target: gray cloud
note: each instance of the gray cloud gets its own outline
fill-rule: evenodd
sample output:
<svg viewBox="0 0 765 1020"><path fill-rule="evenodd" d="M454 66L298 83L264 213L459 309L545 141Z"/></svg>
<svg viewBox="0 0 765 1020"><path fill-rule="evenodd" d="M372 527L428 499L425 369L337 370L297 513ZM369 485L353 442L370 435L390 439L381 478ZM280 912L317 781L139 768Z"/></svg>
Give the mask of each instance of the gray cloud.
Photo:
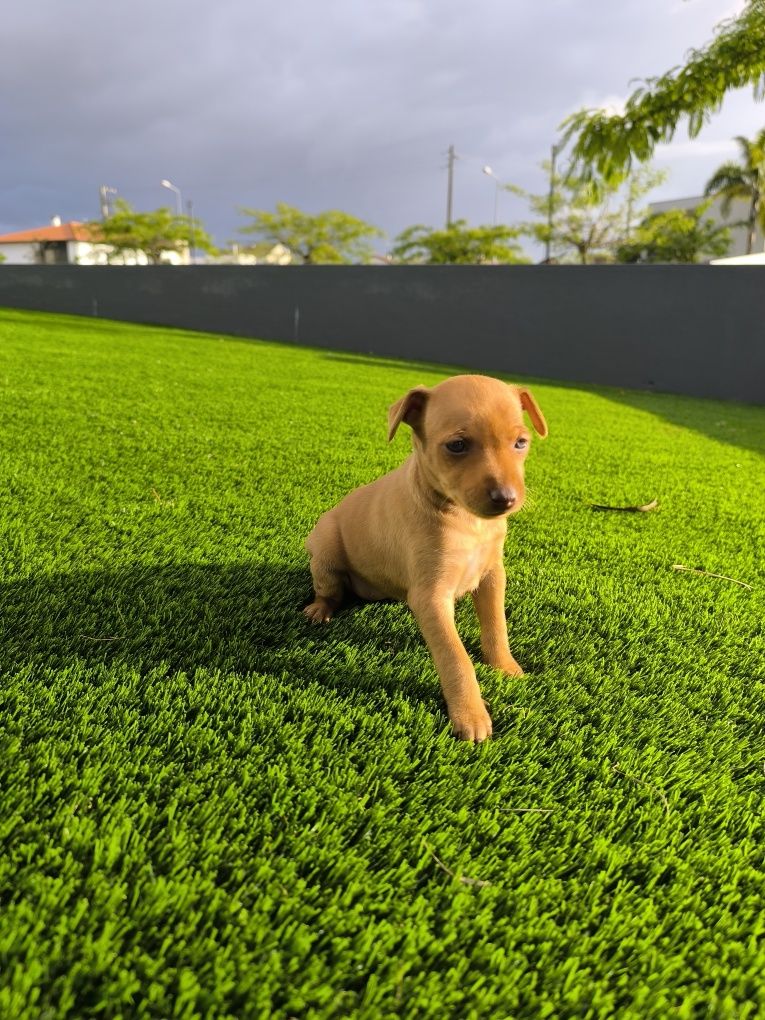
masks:
<svg viewBox="0 0 765 1020"><path fill-rule="evenodd" d="M480 170L489 163L499 177L538 191L545 188L538 162L547 156L562 118L576 108L630 92L630 79L660 73L681 61L688 47L705 43L716 23L731 12L730 0L691 0L669 7L665 0L551 0L538 4L493 0L397 0L264 3L260 0L136 0L39 1L5 10L0 68L0 136L5 154L0 167L0 230L37 226L55 213L67 218L95 218L99 184L111 184L139 209L172 203L173 196L158 185L163 177L176 183L219 243L236 236L239 205L270 208L280 199L307 209L343 208L384 228L390 236L414 222L439 224L445 216L445 149L453 142L461 156L455 178L455 215L485 223L493 218L494 184ZM721 158L712 151L661 156L674 173L663 194L697 193ZM713 143L760 128L765 114L746 94L732 98L701 137ZM520 201L504 193L498 197L501 219L523 216Z"/></svg>

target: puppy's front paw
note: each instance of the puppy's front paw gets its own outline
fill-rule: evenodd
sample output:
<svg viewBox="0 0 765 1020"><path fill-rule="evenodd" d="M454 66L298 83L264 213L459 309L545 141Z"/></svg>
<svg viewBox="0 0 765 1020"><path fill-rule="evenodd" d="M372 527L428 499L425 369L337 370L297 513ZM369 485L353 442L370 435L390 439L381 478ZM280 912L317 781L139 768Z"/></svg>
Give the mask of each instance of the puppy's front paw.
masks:
<svg viewBox="0 0 765 1020"><path fill-rule="evenodd" d="M492 664L508 676L513 677L521 677L525 675L522 668L517 662L511 654L510 656L505 657L499 662Z"/></svg>
<svg viewBox="0 0 765 1020"><path fill-rule="evenodd" d="M470 709L461 710L450 715L454 736L461 740L476 742L480 742L492 736L492 722L483 702Z"/></svg>
<svg viewBox="0 0 765 1020"><path fill-rule="evenodd" d="M507 648L501 647L484 646L482 658L485 663L511 677L520 677L524 675L523 669L521 667Z"/></svg>
<svg viewBox="0 0 765 1020"><path fill-rule="evenodd" d="M335 606L332 601L319 597L315 601L304 608L303 612L307 619L313 624L326 623L330 621L334 613Z"/></svg>

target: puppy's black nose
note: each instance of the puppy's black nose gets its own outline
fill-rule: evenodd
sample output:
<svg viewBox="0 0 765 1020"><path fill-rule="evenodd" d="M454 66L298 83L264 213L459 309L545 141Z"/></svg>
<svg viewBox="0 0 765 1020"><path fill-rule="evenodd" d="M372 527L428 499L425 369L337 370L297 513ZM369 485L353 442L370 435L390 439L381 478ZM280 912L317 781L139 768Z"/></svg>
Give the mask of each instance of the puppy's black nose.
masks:
<svg viewBox="0 0 765 1020"><path fill-rule="evenodd" d="M505 487L497 487L489 491L489 496L493 504L499 509L507 509L513 506L517 498L516 494L512 489Z"/></svg>

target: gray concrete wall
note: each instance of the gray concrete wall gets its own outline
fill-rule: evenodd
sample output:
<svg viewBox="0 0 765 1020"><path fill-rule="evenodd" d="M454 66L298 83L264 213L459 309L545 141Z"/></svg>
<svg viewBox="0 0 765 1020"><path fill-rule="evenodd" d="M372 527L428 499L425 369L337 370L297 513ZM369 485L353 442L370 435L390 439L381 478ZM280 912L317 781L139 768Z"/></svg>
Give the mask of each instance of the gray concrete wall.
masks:
<svg viewBox="0 0 765 1020"><path fill-rule="evenodd" d="M216 267L29 267L0 265L0 306L64 312L298 343L302 345L470 367L478 370L720 398L765 404L765 271L762 267L686 266L484 266L424 267L400 266Z"/></svg>

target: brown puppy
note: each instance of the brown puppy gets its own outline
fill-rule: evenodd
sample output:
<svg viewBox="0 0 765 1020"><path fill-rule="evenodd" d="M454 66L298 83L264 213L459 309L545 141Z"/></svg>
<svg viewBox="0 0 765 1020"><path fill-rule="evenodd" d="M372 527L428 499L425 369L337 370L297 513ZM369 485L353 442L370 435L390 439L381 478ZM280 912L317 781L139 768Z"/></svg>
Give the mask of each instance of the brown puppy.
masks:
<svg viewBox="0 0 765 1020"><path fill-rule="evenodd" d="M430 389L416 386L389 409L389 441L403 420L413 429L413 453L398 469L352 492L319 519L306 541L316 598L303 612L314 623L329 622L348 587L363 599L405 599L414 614L433 657L456 737L480 741L491 735L491 721L481 697L473 666L457 632L454 620L454 601L470 591L479 618L483 660L513 677L523 673L509 650L504 607L505 579L503 552L507 516L521 508L524 500L524 463L531 441L522 415L525 409L540 437L548 434L545 420L530 391L485 376L455 376Z"/></svg>

